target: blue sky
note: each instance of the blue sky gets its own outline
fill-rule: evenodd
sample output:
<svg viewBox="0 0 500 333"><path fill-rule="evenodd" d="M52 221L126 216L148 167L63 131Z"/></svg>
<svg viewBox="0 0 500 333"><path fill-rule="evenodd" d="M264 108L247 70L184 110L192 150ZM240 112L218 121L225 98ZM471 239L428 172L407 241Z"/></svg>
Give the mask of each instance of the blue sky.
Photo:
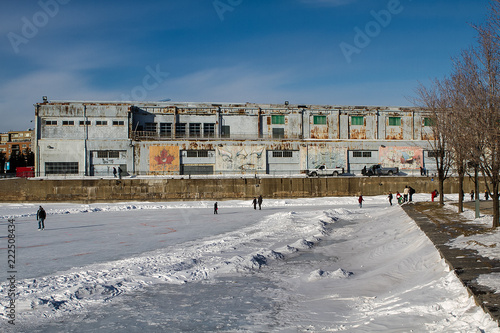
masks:
<svg viewBox="0 0 500 333"><path fill-rule="evenodd" d="M32 128L34 115L34 103L42 101L42 96L48 96L49 100L156 101L167 99L180 102L240 102L309 104L409 106L417 83L449 74L453 57L475 42L475 32L469 23L482 23L487 13L488 0L274 0L218 0L146 1L41 0L37 1L4 1L1 6L0 47L0 132Z"/></svg>

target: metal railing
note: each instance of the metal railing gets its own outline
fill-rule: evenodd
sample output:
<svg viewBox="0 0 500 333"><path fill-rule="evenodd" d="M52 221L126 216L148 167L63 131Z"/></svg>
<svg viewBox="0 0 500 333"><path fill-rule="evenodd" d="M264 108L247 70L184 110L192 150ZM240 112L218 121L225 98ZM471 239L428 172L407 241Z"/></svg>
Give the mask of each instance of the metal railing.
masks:
<svg viewBox="0 0 500 333"><path fill-rule="evenodd" d="M298 139L302 139L302 135L289 135L281 137L275 137L271 134L258 136L253 134L239 134L221 135L217 138L215 134L201 134L197 135L183 134L176 134L175 136L171 133L162 133L150 131L133 131L130 137L134 140L156 140L160 141L165 140L165 141L172 140L275 140Z"/></svg>

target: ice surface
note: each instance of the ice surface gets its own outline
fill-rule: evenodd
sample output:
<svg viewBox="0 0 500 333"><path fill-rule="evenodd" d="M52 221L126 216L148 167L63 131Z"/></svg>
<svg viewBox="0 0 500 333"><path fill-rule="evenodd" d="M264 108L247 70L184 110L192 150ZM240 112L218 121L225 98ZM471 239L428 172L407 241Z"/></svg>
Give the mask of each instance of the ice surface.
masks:
<svg viewBox="0 0 500 333"><path fill-rule="evenodd" d="M39 232L34 218L38 204L0 204L1 249L7 262L7 218L16 218L16 332L173 332L188 331L273 332L331 331L366 332L500 332L496 323L476 305L460 282L440 257L434 246L398 205L389 206L385 196L366 197L362 210L358 206L356 197L280 200L264 199L263 210L254 210L250 201L219 201L219 215L213 215L213 202L122 203L85 205L75 204L44 204L47 213L46 230ZM8 283L0 284L1 318L0 331L15 330L8 324L4 309L8 302L7 293ZM1 280L5 281L8 275L6 267L0 273ZM428 195L415 195L415 200L428 200Z"/></svg>

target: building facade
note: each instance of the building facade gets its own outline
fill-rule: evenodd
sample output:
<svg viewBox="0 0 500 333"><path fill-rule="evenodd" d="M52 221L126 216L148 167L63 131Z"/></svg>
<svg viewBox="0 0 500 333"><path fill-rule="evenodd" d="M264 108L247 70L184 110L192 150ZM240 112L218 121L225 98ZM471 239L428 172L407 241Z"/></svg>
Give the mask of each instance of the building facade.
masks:
<svg viewBox="0 0 500 333"><path fill-rule="evenodd" d="M7 159L10 157L13 152L16 152L25 154L29 151L33 150L32 144L33 130L27 130L25 131L10 131L6 133L0 133L0 152L4 153Z"/></svg>
<svg viewBox="0 0 500 333"><path fill-rule="evenodd" d="M45 101L35 104L35 164L37 176L68 175L111 176L113 167L120 167L125 175L185 175L208 174L213 175L250 174L295 175L320 165L328 167L342 167L351 175L359 175L364 166L380 163L386 166L398 166L402 174L414 174L424 167L431 172L436 167L429 141L432 137L430 114L418 109L389 107L295 105L283 104L229 104L148 102L93 102Z"/></svg>

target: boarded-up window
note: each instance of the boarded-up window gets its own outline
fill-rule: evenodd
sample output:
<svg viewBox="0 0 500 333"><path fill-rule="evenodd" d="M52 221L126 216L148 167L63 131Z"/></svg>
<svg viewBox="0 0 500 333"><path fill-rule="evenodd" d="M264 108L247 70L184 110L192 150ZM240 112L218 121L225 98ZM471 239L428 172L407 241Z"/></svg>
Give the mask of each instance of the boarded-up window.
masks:
<svg viewBox="0 0 500 333"><path fill-rule="evenodd" d="M327 121L326 116L314 116L313 119L314 124L317 125L326 125L327 123Z"/></svg>
<svg viewBox="0 0 500 333"><path fill-rule="evenodd" d="M275 138L284 138L284 128L273 128L272 131L272 137Z"/></svg>
<svg viewBox="0 0 500 333"><path fill-rule="evenodd" d="M424 120L423 125L426 126L432 126L433 124L433 122L431 118L426 118L428 117L424 118Z"/></svg>
<svg viewBox="0 0 500 333"><path fill-rule="evenodd" d="M352 116L351 119L351 125L356 125L363 126L364 124L364 116Z"/></svg>

